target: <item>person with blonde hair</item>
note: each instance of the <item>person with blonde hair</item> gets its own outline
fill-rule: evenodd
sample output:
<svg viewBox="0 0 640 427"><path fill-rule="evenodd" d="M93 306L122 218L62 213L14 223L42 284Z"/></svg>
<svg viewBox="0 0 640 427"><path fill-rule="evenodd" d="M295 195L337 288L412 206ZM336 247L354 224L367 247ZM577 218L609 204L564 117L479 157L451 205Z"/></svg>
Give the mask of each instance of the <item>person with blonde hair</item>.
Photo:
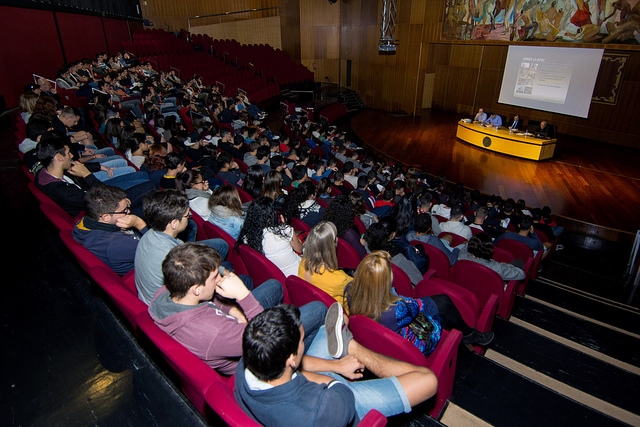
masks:
<svg viewBox="0 0 640 427"><path fill-rule="evenodd" d="M393 287L393 277L390 254L385 251L375 251L366 256L361 262L356 270L353 280L344 290L344 304L348 309L349 313L367 316L410 341L427 357L435 349L439 341L442 329L459 329L463 335L463 344L488 345L495 335L491 332L480 332L466 324L459 311L447 294L434 295L429 297L413 298L397 295Z"/></svg>
<svg viewBox="0 0 640 427"><path fill-rule="evenodd" d="M303 255L302 260L298 269L298 276L318 287L336 299L339 303L343 303L343 291L345 287L353 279L349 275L339 268L336 250L337 240L337 228L332 222L326 221L321 221L313 227L306 238L303 248Z"/></svg>
<svg viewBox="0 0 640 427"><path fill-rule="evenodd" d="M208 205L211 212L208 218L208 221L224 230L233 238L237 239L244 222L244 213L242 207L242 202L240 198L239 193L236 187L230 184L225 184L215 189L209 198Z"/></svg>
<svg viewBox="0 0 640 427"><path fill-rule="evenodd" d="M34 110L35 105L38 100L39 96L31 91L20 94L19 102L20 116L26 125L29 120Z"/></svg>

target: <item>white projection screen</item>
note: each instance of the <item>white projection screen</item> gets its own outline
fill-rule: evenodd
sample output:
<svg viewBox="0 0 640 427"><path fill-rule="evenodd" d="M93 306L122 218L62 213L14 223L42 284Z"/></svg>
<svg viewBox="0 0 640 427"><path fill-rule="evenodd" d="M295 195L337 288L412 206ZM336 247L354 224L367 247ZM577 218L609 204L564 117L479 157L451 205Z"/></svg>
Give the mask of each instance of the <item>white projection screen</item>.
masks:
<svg viewBox="0 0 640 427"><path fill-rule="evenodd" d="M595 84L604 49L509 46L498 103L500 103L580 117L587 118Z"/></svg>

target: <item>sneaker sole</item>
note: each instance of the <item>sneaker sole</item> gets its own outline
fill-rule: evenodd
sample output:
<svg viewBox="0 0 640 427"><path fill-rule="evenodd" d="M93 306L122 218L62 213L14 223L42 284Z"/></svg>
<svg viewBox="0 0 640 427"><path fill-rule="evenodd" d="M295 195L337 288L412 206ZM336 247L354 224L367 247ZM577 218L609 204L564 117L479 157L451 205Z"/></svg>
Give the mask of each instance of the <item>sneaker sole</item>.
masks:
<svg viewBox="0 0 640 427"><path fill-rule="evenodd" d="M327 313L325 320L325 326L327 335L328 349L330 355L334 358L339 358L343 351L342 334L342 326L344 321L342 309L338 303L332 304Z"/></svg>

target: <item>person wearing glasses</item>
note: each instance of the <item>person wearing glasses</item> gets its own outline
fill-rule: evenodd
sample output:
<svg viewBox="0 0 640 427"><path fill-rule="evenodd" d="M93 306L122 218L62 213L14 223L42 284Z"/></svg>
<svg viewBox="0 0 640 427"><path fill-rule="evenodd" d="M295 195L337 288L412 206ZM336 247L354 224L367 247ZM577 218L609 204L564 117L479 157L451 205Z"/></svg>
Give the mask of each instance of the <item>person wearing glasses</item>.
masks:
<svg viewBox="0 0 640 427"><path fill-rule="evenodd" d="M74 239L80 243L121 276L127 273L133 269L136 250L141 237L148 229L147 224L143 218L131 213L130 207L131 203L125 191L119 188L102 184L98 184L87 191L85 197L85 214L74 227L72 232Z"/></svg>
<svg viewBox="0 0 640 427"><path fill-rule="evenodd" d="M182 192L175 189L154 191L143 202L144 216L150 228L141 238L135 253L135 281L139 298L148 305L156 292L162 287L164 280L162 270L163 261L171 249L183 243L177 236L189 227L191 214L188 197ZM228 252L228 244L222 239L209 239L198 241L216 250L224 261Z"/></svg>

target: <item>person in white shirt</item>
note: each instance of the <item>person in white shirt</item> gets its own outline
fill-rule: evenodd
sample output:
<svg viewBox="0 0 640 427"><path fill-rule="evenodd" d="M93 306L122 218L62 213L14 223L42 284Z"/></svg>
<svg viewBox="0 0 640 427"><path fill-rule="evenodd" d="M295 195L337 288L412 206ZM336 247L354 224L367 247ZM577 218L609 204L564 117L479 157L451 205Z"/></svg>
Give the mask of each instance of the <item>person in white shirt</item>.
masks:
<svg viewBox="0 0 640 427"><path fill-rule="evenodd" d="M451 215L449 220L440 224L440 228L442 232L449 232L460 236L467 240L469 240L472 236L472 232L469 226L465 225L464 216L464 212L460 206L455 206L451 208Z"/></svg>

